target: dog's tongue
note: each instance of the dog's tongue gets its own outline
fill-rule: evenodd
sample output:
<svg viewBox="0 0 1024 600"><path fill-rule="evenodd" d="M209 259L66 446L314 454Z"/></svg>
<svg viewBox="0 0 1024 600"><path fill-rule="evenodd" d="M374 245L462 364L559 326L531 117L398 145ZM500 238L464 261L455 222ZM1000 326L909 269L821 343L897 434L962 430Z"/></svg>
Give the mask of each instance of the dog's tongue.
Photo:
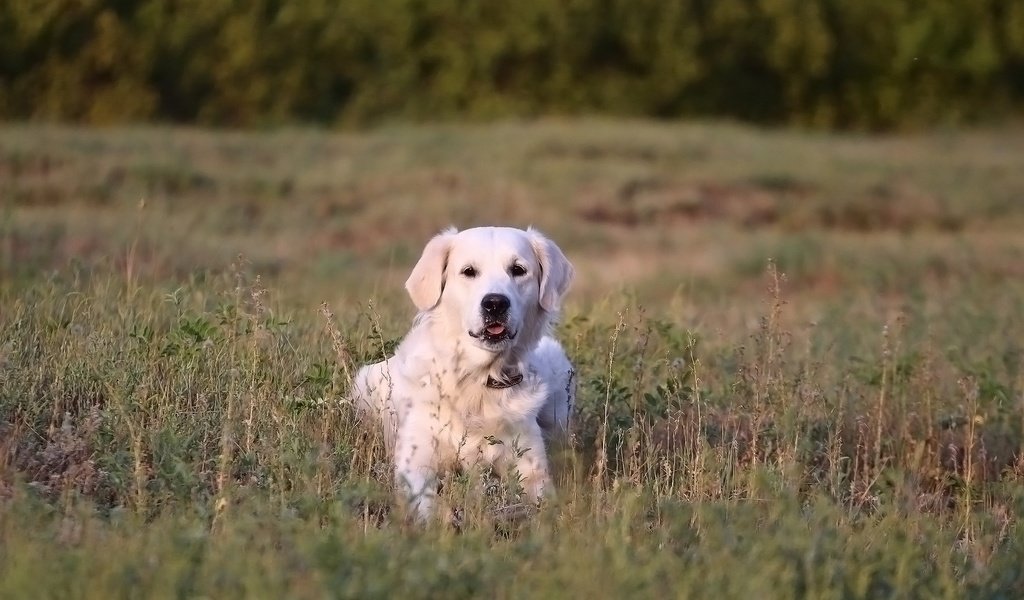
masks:
<svg viewBox="0 0 1024 600"><path fill-rule="evenodd" d="M499 323L495 323L488 326L486 328L487 333L494 336L503 334L505 330L505 326Z"/></svg>

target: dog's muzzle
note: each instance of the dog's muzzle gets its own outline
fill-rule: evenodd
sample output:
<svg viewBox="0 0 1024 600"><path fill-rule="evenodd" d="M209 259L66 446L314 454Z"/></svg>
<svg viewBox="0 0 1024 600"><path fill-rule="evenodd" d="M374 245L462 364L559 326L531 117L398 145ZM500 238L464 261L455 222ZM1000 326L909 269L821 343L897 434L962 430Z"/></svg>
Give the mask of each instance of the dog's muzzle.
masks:
<svg viewBox="0 0 1024 600"><path fill-rule="evenodd" d="M481 315L484 325L479 331L468 331L470 336L488 343L498 343L515 338L516 333L509 328L507 323L508 313L511 303L508 297L504 294L488 293L482 299L480 305Z"/></svg>

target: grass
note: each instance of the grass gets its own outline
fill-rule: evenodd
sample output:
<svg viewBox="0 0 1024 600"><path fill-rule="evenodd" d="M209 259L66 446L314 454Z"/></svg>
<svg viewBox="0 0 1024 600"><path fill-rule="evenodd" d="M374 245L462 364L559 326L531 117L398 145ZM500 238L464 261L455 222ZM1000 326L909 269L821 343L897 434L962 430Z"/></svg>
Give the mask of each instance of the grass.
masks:
<svg viewBox="0 0 1024 600"><path fill-rule="evenodd" d="M1024 585L1024 368L1024 148L1018 131L948 132L897 138L827 136L713 125L583 121L397 128L343 136L315 131L245 133L156 128L93 130L7 125L0 134L0 597L502 597L595 596L798 597L1014 597ZM478 472L451 476L443 493L460 526L406 527L392 510L389 469L381 448L342 401L352 369L392 348L413 315L400 286L426 238L446 224L538 224L561 244L580 272L558 332L581 373L573 452L559 459L559 497L531 520L509 520L501 512L516 502L516 489Z"/></svg>

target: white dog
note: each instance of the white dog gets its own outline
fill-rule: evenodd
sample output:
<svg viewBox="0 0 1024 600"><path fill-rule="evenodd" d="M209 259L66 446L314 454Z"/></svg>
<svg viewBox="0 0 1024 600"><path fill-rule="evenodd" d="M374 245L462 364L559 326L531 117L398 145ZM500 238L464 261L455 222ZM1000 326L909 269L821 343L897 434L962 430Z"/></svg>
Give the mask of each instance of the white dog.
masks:
<svg viewBox="0 0 1024 600"><path fill-rule="evenodd" d="M363 415L381 423L387 448L394 454L395 484L401 498L421 521L433 514L439 476L446 468L490 465L501 471L512 467L518 472L526 499L537 503L552 486L544 442L565 438L575 394L574 371L560 344L549 335L550 326L573 279L574 269L557 245L535 230L485 226L460 232L451 227L428 242L405 287L420 312L392 358L361 368L353 381L353 402Z"/></svg>

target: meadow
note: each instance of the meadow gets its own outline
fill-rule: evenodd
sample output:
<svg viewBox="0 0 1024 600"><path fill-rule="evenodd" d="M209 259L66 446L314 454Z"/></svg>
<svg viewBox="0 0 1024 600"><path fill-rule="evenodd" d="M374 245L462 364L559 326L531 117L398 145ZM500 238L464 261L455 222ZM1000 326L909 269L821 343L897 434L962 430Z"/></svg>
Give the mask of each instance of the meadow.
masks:
<svg viewBox="0 0 1024 600"><path fill-rule="evenodd" d="M37 125L0 126L0 598L324 597L427 597L1008 598L1024 593L1024 226L1024 136L1018 127L880 136L761 130L734 125L587 120L544 120L475 125L394 126L344 134L302 129L242 132L163 127L90 129ZM414 312L402 285L427 238L446 225L535 225L561 244L578 273L557 331L578 368L580 393L571 449L558 457L558 496L530 518L506 518L517 502L515 484L468 472L445 479L443 497L452 522L418 529L397 519L386 458L373 432L359 424L344 399L352 369L387 353L407 329Z"/></svg>

